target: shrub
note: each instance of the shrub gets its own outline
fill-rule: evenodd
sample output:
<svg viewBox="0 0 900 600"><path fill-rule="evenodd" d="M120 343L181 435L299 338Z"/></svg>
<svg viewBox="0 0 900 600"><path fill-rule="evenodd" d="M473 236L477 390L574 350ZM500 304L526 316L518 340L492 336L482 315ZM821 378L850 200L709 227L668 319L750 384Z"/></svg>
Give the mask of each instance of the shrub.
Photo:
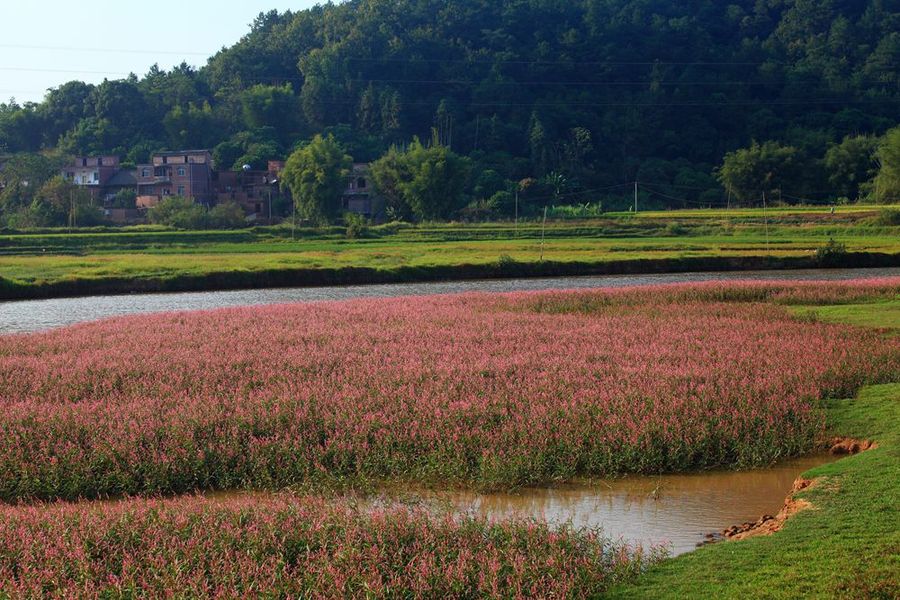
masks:
<svg viewBox="0 0 900 600"><path fill-rule="evenodd" d="M824 245L816 250L815 255L816 260L821 264L825 266L838 265L843 257L847 254L847 249L845 244L841 242L837 242L832 238Z"/></svg>
<svg viewBox="0 0 900 600"><path fill-rule="evenodd" d="M877 226L883 226L887 227L900 226L900 209L885 208L880 210L878 215L872 219L872 223Z"/></svg>
<svg viewBox="0 0 900 600"><path fill-rule="evenodd" d="M364 237L369 233L368 222L364 216L359 214L348 212L344 214L344 221L346 225L346 238L355 239Z"/></svg>
<svg viewBox="0 0 900 600"><path fill-rule="evenodd" d="M243 208L238 204L234 202L228 202L219 204L212 208L208 214L208 223L211 228L218 229L239 229L247 226L247 220Z"/></svg>
<svg viewBox="0 0 900 600"><path fill-rule="evenodd" d="M164 199L156 206L148 209L148 216L151 223L163 225L180 229L205 229L208 224L207 213L204 207L190 199L177 196L171 196Z"/></svg>

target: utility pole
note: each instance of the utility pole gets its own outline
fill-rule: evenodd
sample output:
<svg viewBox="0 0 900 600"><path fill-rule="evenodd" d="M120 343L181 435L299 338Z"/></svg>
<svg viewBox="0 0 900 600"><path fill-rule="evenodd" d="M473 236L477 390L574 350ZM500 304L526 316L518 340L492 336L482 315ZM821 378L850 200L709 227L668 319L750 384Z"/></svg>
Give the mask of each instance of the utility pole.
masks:
<svg viewBox="0 0 900 600"><path fill-rule="evenodd" d="M515 194L515 232L516 238L518 235L518 215L519 193L519 188L518 183Z"/></svg>
<svg viewBox="0 0 900 600"><path fill-rule="evenodd" d="M542 262L544 254L545 231L547 218L547 213L548 209L546 205L544 209L541 241L540 262Z"/></svg>
<svg viewBox="0 0 900 600"><path fill-rule="evenodd" d="M767 208L766 193L764 190L763 195L763 209L765 229L766 242L766 246L767 254L769 251L769 235L767 215Z"/></svg>
<svg viewBox="0 0 900 600"><path fill-rule="evenodd" d="M639 195L638 181L634 181L634 213L636 214L638 211L638 193Z"/></svg>

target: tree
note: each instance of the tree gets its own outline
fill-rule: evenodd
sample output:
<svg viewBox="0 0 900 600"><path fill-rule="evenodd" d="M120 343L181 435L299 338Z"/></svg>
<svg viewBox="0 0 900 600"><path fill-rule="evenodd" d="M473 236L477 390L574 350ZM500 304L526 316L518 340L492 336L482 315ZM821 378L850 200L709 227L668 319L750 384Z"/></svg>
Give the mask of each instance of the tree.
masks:
<svg viewBox="0 0 900 600"><path fill-rule="evenodd" d="M391 146L387 153L370 165L370 175L377 191L384 200L387 216L392 220L411 220L413 216L413 210L407 201L401 182L408 181L411 177L406 164L404 152L395 146Z"/></svg>
<svg viewBox="0 0 900 600"><path fill-rule="evenodd" d="M13 101L8 104L0 104L0 151L9 151L13 152L34 151L39 149L41 145L41 136L42 124L37 105L30 103L20 106Z"/></svg>
<svg viewBox="0 0 900 600"><path fill-rule="evenodd" d="M236 229L245 227L247 223L243 208L235 202L226 202L217 205L211 209L208 214L208 218L209 226L215 229Z"/></svg>
<svg viewBox="0 0 900 600"><path fill-rule="evenodd" d="M102 134L103 146L98 151L107 152L119 151L123 153L149 130L151 123L147 118L149 111L147 103L138 86L136 78L132 77L127 79L111 81L106 80L94 89L90 101L93 105L97 122L102 125Z"/></svg>
<svg viewBox="0 0 900 600"><path fill-rule="evenodd" d="M88 117L89 102L94 86L77 81L72 81L49 91L44 101L40 106L38 111L43 123L43 129L44 145L48 147L56 146L60 137L73 128L83 119Z"/></svg>
<svg viewBox="0 0 900 600"><path fill-rule="evenodd" d="M176 147L208 147L214 144L219 134L219 127L209 102L203 102L200 106L190 102L186 107L176 106L164 117L163 124L171 143Z"/></svg>
<svg viewBox="0 0 900 600"><path fill-rule="evenodd" d="M164 199L156 206L148 209L148 216L151 223L164 225L180 229L205 229L208 224L208 218L206 210L200 205L189 199L178 196L171 196Z"/></svg>
<svg viewBox="0 0 900 600"><path fill-rule="evenodd" d="M281 177L291 191L298 210L305 218L320 224L334 221L341 214L342 196L352 165L351 157L345 154L333 136L323 137L317 134L309 144L295 151L288 159Z"/></svg>
<svg viewBox="0 0 900 600"><path fill-rule="evenodd" d="M244 123L248 129L256 129L266 127L272 127L284 134L297 133L299 126L299 119L301 112L299 102L290 84L279 86L260 85L254 86L242 93L240 98Z"/></svg>
<svg viewBox="0 0 900 600"><path fill-rule="evenodd" d="M516 1L356 0L324 3L308 10L264 13L238 42L221 50L198 70L184 64L167 71L154 66L144 76L92 85L73 81L49 92L40 104L0 104L0 153L57 149L74 154L114 153L145 161L150 151L196 146L216 148L221 169L245 162L262 167L275 146L281 157L316 133L333 133L345 152L362 161L376 160L393 144L404 144L436 123L443 143L511 181L560 171L582 190L608 188L610 202L624 205L627 194L614 187L637 178L642 165L668 165L653 200L663 206L703 203L723 194L705 179L679 184L678 173L710 173L728 151L749 147L752 140L775 140L798 150L797 159L814 156L780 184L794 196L812 198L831 186L852 198L860 182L862 164L835 150L831 157L841 165L830 184L825 154L848 135L879 136L896 124L900 93L900 31L896 9L886 0L704 0L692 3L655 0L520 0ZM747 193L746 201L757 202L764 185ZM736 65L749 63L759 65L743 75ZM482 190L474 198L490 199ZM706 68L712 58L720 67Z"/></svg>
<svg viewBox="0 0 900 600"><path fill-rule="evenodd" d="M0 212L13 212L19 208L30 204L41 187L59 171L60 162L37 154L18 154L11 157L0 170Z"/></svg>
<svg viewBox="0 0 900 600"><path fill-rule="evenodd" d="M407 177L398 183L407 203L416 217L421 220L446 219L466 204L464 194L471 168L468 159L458 155L445 146L438 144L436 138L431 146L425 146L415 138L403 157Z"/></svg>
<svg viewBox="0 0 900 600"><path fill-rule="evenodd" d="M36 194L33 203L39 205L44 219L42 226L57 226L69 224L78 224L76 208L85 205L90 205L90 193L81 186L77 186L66 180L61 176L57 175L43 184Z"/></svg>
<svg viewBox="0 0 900 600"><path fill-rule="evenodd" d="M275 142L264 142L262 143L252 143L247 146L244 153L235 160L231 167L234 170L240 170L246 165L250 165L253 169L260 170L266 170L269 160L275 160L279 159L283 156L281 148ZM224 169L228 165L223 165Z"/></svg>
<svg viewBox="0 0 900 600"><path fill-rule="evenodd" d="M881 140L876 151L876 157L878 165L878 171L872 185L872 195L874 200L879 203L893 203L900 202L900 126L887 132Z"/></svg>
<svg viewBox="0 0 900 600"><path fill-rule="evenodd" d="M137 197L136 192L132 189L125 188L117 192L110 203L111 208L132 209L136 208L136 201Z"/></svg>
<svg viewBox="0 0 900 600"><path fill-rule="evenodd" d="M749 205L761 204L764 193L770 197L775 190L783 191L785 184L790 184L798 174L801 160L799 151L795 147L781 145L773 141L768 141L761 145L755 142L750 147L727 153L723 164L716 172L717 179L733 196L738 202Z"/></svg>
<svg viewBox="0 0 900 600"><path fill-rule="evenodd" d="M872 179L877 169L877 164L875 160L875 153L878 143L877 139L870 136L846 136L842 142L829 148L825 156L824 163L829 183L835 196L855 200L859 198L861 186Z"/></svg>

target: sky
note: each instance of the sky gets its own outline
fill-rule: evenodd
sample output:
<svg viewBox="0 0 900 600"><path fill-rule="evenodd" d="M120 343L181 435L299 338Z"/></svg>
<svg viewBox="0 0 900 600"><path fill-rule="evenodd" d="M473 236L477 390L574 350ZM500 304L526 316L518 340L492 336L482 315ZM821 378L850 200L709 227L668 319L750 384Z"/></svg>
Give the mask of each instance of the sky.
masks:
<svg viewBox="0 0 900 600"><path fill-rule="evenodd" d="M0 103L14 97L18 103L42 100L47 89L75 79L97 84L105 78L120 79L133 72L140 77L155 63L166 69L183 62L200 67L218 50L234 44L249 31L249 25L260 12L299 10L318 4L323 0L156 0L150 3L131 0L27 0L4 3L3 17L0 21Z"/></svg>

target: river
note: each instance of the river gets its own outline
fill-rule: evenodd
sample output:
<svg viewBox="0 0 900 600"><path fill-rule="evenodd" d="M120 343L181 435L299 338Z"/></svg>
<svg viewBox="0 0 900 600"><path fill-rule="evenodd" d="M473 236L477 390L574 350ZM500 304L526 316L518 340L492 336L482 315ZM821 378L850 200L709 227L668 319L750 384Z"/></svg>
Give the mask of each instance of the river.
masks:
<svg viewBox="0 0 900 600"><path fill-rule="evenodd" d="M504 292L559 289L613 288L656 284L711 281L764 280L796 281L805 280L843 280L867 277L900 276L900 268L877 269L806 270L694 273L489 280L326 287L315 287L180 293L117 295L39 300L0 302L0 334L33 332L116 316L147 313L286 303L427 295L469 292Z"/></svg>

